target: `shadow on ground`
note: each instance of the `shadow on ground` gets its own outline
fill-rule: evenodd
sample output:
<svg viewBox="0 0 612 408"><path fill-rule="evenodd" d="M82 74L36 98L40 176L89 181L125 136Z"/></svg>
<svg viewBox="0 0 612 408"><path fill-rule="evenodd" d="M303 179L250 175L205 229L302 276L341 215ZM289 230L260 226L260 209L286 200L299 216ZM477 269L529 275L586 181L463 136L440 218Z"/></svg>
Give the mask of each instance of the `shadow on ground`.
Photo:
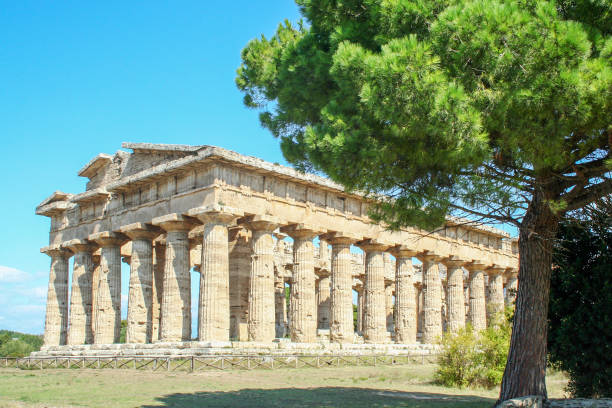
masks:
<svg viewBox="0 0 612 408"><path fill-rule="evenodd" d="M143 406L144 408L163 407L181 408L192 407L280 407L284 408L295 407L338 407L355 408L402 407L417 408L458 407L462 408L475 407L491 407L496 400L477 396L423 393L401 392L363 388L327 387L316 388L252 389L224 392L213 392L179 393L158 397L156 405Z"/></svg>

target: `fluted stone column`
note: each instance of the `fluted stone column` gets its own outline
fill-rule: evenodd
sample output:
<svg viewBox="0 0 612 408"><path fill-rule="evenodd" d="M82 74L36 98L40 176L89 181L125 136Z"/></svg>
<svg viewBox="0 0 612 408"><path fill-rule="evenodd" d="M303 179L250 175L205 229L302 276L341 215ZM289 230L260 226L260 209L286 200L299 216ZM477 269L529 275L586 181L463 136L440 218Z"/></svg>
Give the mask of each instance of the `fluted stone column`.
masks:
<svg viewBox="0 0 612 408"><path fill-rule="evenodd" d="M504 268L494 266L487 269L486 272L489 277L489 294L487 308L487 315L489 324L495 320L494 318L498 313L503 313L504 309L503 279Z"/></svg>
<svg viewBox="0 0 612 408"><path fill-rule="evenodd" d="M331 277L328 275L324 275L320 277L317 286L317 304L318 312L317 310L318 320L318 329L329 330L330 326L331 298Z"/></svg>
<svg viewBox="0 0 612 408"><path fill-rule="evenodd" d="M89 235L89 240L94 241L101 247L100 270L97 297L97 304L95 328L94 341L95 344L110 344L119 342L121 325L121 245L125 242L126 238L123 234L107 231Z"/></svg>
<svg viewBox="0 0 612 408"><path fill-rule="evenodd" d="M302 342L307 343L316 341L317 319L317 306L315 294L314 249L312 239L320 233L320 229L304 224L297 224L282 228L283 231L293 238L293 265L290 298L290 335L293 342Z"/></svg>
<svg viewBox="0 0 612 408"><path fill-rule="evenodd" d="M518 287L518 270L511 268L507 268L506 273L507 279L505 289L505 299L506 305L512 305L515 301L517 293Z"/></svg>
<svg viewBox="0 0 612 408"><path fill-rule="evenodd" d="M468 319L473 328L477 331L485 329L487 325L486 318L485 295L484 272L484 264L473 262L465 266L469 271L469 291L470 301L469 306Z"/></svg>
<svg viewBox="0 0 612 408"><path fill-rule="evenodd" d="M161 334L160 326L161 316L161 308L163 292L163 285L166 251L165 239L161 240L158 239L154 244L153 249L153 266L152 311L152 342L159 341Z"/></svg>
<svg viewBox="0 0 612 408"><path fill-rule="evenodd" d="M229 243L228 226L244 215L242 211L226 206L213 205L190 210L188 214L197 218L204 224L204 231L202 245L202 255L199 302L199 323L198 337L200 341L229 341L230 335L230 306L229 283Z"/></svg>
<svg viewBox="0 0 612 408"><path fill-rule="evenodd" d="M414 272L413 268L412 257L416 256L416 251L401 247L397 247L393 252L396 258L395 285L395 340L397 343L410 344L416 343L417 325L417 299L418 295L415 289L413 276Z"/></svg>
<svg viewBox="0 0 612 408"><path fill-rule="evenodd" d="M130 259L130 275L128 303L126 343L151 343L153 338L153 283L154 279L153 266L153 241L161 232L159 228L143 223L135 223L124 226L120 230L132 240L132 251Z"/></svg>
<svg viewBox="0 0 612 408"><path fill-rule="evenodd" d="M74 253L73 265L72 286L70 301L70 322L68 334L67 344L72 345L93 344L92 316L92 289L93 267L92 253L95 248L88 240L73 239L64 244Z"/></svg>
<svg viewBox="0 0 612 408"><path fill-rule="evenodd" d="M394 311L393 298L394 284L390 282L385 282L385 303L386 309L385 307L386 313L386 331L393 333L394 331Z"/></svg>
<svg viewBox="0 0 612 408"><path fill-rule="evenodd" d="M435 254L429 253L418 255L423 264L423 310L424 314L423 323L423 333L422 342L428 344L435 343L438 338L442 335L441 301L442 293L442 288L438 266L438 263L441 258Z"/></svg>
<svg viewBox="0 0 612 408"><path fill-rule="evenodd" d="M274 251L275 241L272 233L280 221L274 217L265 215L256 215L246 224L252 230L252 247L253 253L251 263L250 283L248 317L248 332L250 341L267 342L273 341L275 337L275 306L274 283Z"/></svg>
<svg viewBox="0 0 612 408"><path fill-rule="evenodd" d="M92 288L91 293L92 301L91 324L91 329L93 337L92 342L94 341L95 337L95 324L97 320L97 300L98 290L100 271L100 255L101 251L99 248L92 256L93 267L92 282Z"/></svg>
<svg viewBox="0 0 612 408"><path fill-rule="evenodd" d="M424 312L423 311L423 284L416 282L415 285L416 304L417 318L417 333L423 333Z"/></svg>
<svg viewBox="0 0 612 408"><path fill-rule="evenodd" d="M194 225L192 220L180 214L174 213L152 219L152 223L160 227L167 232L166 237L166 252L161 310L161 331L160 340L165 342L182 341L191 341L191 291L190 258L188 232Z"/></svg>
<svg viewBox="0 0 612 408"><path fill-rule="evenodd" d="M364 304L365 304L364 299L364 293L363 286L359 285L356 289L357 295L357 332L363 336L363 324Z"/></svg>
<svg viewBox="0 0 612 408"><path fill-rule="evenodd" d="M249 288L252 251L249 239L249 231L242 227L236 227L229 230L229 255L230 291L230 338L240 341L248 341L248 332L247 327Z"/></svg>
<svg viewBox="0 0 612 408"><path fill-rule="evenodd" d="M71 252L58 246L49 246L41 249L41 253L45 253L51 257L51 262L48 287L46 312L45 327L43 342L45 346L53 346L66 344L67 337L68 315L68 284L69 260Z"/></svg>
<svg viewBox="0 0 612 408"><path fill-rule="evenodd" d="M464 295L463 272L462 265L464 265L465 261L452 257L444 259L443 262L447 269L447 297L448 323L447 330L452 333L455 333L465 326L465 302Z"/></svg>
<svg viewBox="0 0 612 408"><path fill-rule="evenodd" d="M275 338L283 338L287 335L288 327L287 299L285 292L285 282L283 277L279 276L275 276L274 290L275 298Z"/></svg>
<svg viewBox="0 0 612 408"><path fill-rule="evenodd" d="M354 339L353 312L352 301L352 259L349 246L359 240L358 237L337 233L327 239L332 246L331 273L331 297L330 330L330 339L332 342L345 343L352 343Z"/></svg>
<svg viewBox="0 0 612 408"><path fill-rule="evenodd" d="M389 246L369 240L358 245L365 253L365 279L364 286L365 302L363 328L364 341L367 343L383 343L387 341L386 328L387 327L385 289L385 266L383 252Z"/></svg>

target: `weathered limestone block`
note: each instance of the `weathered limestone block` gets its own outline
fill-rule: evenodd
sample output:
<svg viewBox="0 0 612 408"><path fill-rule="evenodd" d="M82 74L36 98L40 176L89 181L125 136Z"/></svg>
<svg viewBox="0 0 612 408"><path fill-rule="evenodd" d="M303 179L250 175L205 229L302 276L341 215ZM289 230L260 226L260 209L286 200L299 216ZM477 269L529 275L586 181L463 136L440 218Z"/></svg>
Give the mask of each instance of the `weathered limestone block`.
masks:
<svg viewBox="0 0 612 408"><path fill-rule="evenodd" d="M275 339L275 308L274 285L274 238L271 232L279 225L279 220L274 217L263 215L256 215L246 224L252 230L252 248L253 252L251 264L248 321L248 332L250 341L269 342Z"/></svg>
<svg viewBox="0 0 612 408"><path fill-rule="evenodd" d="M434 254L426 253L419 256L423 264L423 310L424 314L423 327L423 333L422 342L429 344L433 344L442 334L441 302L442 288L438 266L438 263L441 258Z"/></svg>
<svg viewBox="0 0 612 408"><path fill-rule="evenodd" d="M160 227L167 232L166 237L166 250L161 311L161 329L160 341L187 341L191 339L191 285L188 232L195 225L192 220L180 214L174 213L161 217L153 218L152 223Z"/></svg>
<svg viewBox="0 0 612 408"><path fill-rule="evenodd" d="M515 302L518 289L518 270L513 268L507 268L506 271L507 280L506 284L505 299L506 304L509 305L513 304Z"/></svg>
<svg viewBox="0 0 612 408"><path fill-rule="evenodd" d="M162 231L158 228L142 223L125 225L120 231L132 239L132 250L130 262L130 275L128 305L126 343L148 343L152 342L153 324L153 241Z"/></svg>
<svg viewBox="0 0 612 408"><path fill-rule="evenodd" d="M97 306L94 339L94 344L109 344L119 342L120 337L121 319L121 245L125 242L126 238L123 234L107 231L89 235L89 240L94 241L101 247L100 270L96 305Z"/></svg>
<svg viewBox="0 0 612 408"><path fill-rule="evenodd" d="M350 245L358 241L360 237L337 233L325 238L332 246L331 275L331 288L330 341L341 343L352 343L354 339L353 314L352 301L352 257L350 251Z"/></svg>
<svg viewBox="0 0 612 408"><path fill-rule="evenodd" d="M229 283L229 261L228 226L243 215L242 211L226 206L215 205L189 210L188 215L198 218L204 225L204 231L203 236L199 304L199 320L198 340L203 341L229 341L230 335L230 306Z"/></svg>
<svg viewBox="0 0 612 408"><path fill-rule="evenodd" d="M451 257L443 260L443 262L447 268L447 297L448 323L447 330L452 333L455 333L465 326L465 302L464 295L463 272L462 265L465 264L465 261Z"/></svg>
<svg viewBox="0 0 612 408"><path fill-rule="evenodd" d="M162 298L163 294L163 285L166 251L165 239L163 240L156 240L153 249L153 269L152 308L152 342L159 340L161 335L160 327Z"/></svg>
<svg viewBox="0 0 612 408"><path fill-rule="evenodd" d="M73 264L72 285L70 305L70 322L68 334L67 344L72 345L89 344L93 343L92 316L92 289L93 267L92 253L95 248L89 241L76 239L64 243L74 254Z"/></svg>
<svg viewBox="0 0 612 408"><path fill-rule="evenodd" d="M386 328L386 310L385 287L384 279L385 277L385 267L383 253L389 246L368 240L358 245L365 253L365 279L364 286L365 302L363 328L363 335L365 343L383 343L387 341Z"/></svg>
<svg viewBox="0 0 612 408"><path fill-rule="evenodd" d="M489 294L487 308L488 321L490 325L495 319L496 315L503 313L504 309L503 277L504 268L494 266L486 270L489 277Z"/></svg>
<svg viewBox="0 0 612 408"><path fill-rule="evenodd" d="M470 299L468 319L475 331L477 331L485 329L487 324L486 319L485 294L484 271L485 265L474 262L466 266L470 273L469 276L469 293Z"/></svg>
<svg viewBox="0 0 612 408"><path fill-rule="evenodd" d="M242 227L230 228L229 257L230 289L230 338L242 341L248 341L248 332L247 327L249 288L252 251L249 239L249 231Z"/></svg>
<svg viewBox="0 0 612 408"><path fill-rule="evenodd" d="M45 253L51 257L51 262L48 288L44 338L43 342L45 346L54 346L66 344L68 320L68 281L69 259L71 252L65 249L55 246L56 247L42 247L41 252Z"/></svg>
<svg viewBox="0 0 612 408"><path fill-rule="evenodd" d="M314 248L312 240L316 236L321 233L321 229L316 227L303 224L297 224L282 228L283 231L293 238L293 262L290 299L290 331L291 341L305 343L315 342L317 333L317 306L315 294Z"/></svg>
<svg viewBox="0 0 612 408"><path fill-rule="evenodd" d="M396 312L395 327L396 343L403 343L412 344L416 343L417 325L417 299L418 295L415 289L413 276L414 270L413 268L412 257L416 256L416 251L401 247L395 248L394 253L396 257L395 306Z"/></svg>

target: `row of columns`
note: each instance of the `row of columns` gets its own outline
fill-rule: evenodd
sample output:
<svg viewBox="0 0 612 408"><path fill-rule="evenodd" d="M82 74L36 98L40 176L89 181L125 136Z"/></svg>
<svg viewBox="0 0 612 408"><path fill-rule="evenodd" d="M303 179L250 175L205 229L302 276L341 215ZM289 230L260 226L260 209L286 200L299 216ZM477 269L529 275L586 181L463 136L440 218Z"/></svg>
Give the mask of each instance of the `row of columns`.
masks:
<svg viewBox="0 0 612 408"><path fill-rule="evenodd" d="M462 265L469 269L469 320L477 330L486 327L484 284L484 265L450 258L443 259L432 253L419 253L402 246L393 246L344 233L325 233L322 229L305 224L282 226L275 217L264 215L245 217L242 212L225 206L213 206L190 210L185 214L171 214L153 219L150 224L138 223L125 226L116 231L106 231L90 235L87 240L72 240L59 247L45 250L52 257L44 341L46 345L73 344L106 344L119 342L121 315L121 245L131 238L132 246L126 341L130 343L148 343L158 338L162 341L191 341L191 305L189 243L189 231L199 222L203 224L201 271L198 314L198 339L202 341L229 341L232 324L238 333L246 323L246 335L250 341L270 342L279 335L276 325L276 302L284 297L284 282L278 287L274 274L274 231L278 228L293 238L293 261L289 315L291 340L295 342L316 342L317 327L329 326L331 341L345 343L354 342L352 294L353 279L350 246L355 243L365 251L365 280L363 288L363 319L360 323L365 342L386 343L388 320L393 319L397 343L416 343L417 319L412 257L417 256L423 263L423 342L432 343L442 334L441 306L442 285L437 264L444 262L448 268L448 329L454 332L465 325L465 314ZM238 220L251 231L250 260L236 267L244 269L249 262L249 279L238 274L237 285L248 285L248 299L230 299L230 254L245 257L244 246L230 244L230 226ZM313 238L317 236L331 244L331 274L321 277L316 290ZM490 273L490 314L503 308L502 268L494 269ZM396 258L395 285L395 315L385 283L384 253L389 250ZM93 292L93 252L98 245L101 249L97 290ZM68 330L68 260L74 254L72 293L70 301L70 326ZM162 233L166 234L166 246L153 246L154 239ZM321 245L321 257L326 256L327 245ZM92 292L97 297L93 305Z"/></svg>

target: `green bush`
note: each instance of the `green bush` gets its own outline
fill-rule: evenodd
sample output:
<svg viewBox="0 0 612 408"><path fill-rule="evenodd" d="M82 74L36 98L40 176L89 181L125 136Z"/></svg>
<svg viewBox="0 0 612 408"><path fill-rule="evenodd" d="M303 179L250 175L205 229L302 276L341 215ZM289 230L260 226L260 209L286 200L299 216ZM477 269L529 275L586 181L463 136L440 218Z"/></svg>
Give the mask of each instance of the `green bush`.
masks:
<svg viewBox="0 0 612 408"><path fill-rule="evenodd" d="M442 350L438 362L438 368L435 374L435 381L442 385L462 388L467 387L482 387L491 388L500 384L503 375L509 348L511 329L511 311L507 310L505 314L496 317L491 327L476 333L470 325L454 334L447 334L441 341Z"/></svg>
<svg viewBox="0 0 612 408"><path fill-rule="evenodd" d="M4 330L0 330L0 357L23 357L28 355L34 351L38 351L42 345L42 338L41 336L26 334Z"/></svg>

